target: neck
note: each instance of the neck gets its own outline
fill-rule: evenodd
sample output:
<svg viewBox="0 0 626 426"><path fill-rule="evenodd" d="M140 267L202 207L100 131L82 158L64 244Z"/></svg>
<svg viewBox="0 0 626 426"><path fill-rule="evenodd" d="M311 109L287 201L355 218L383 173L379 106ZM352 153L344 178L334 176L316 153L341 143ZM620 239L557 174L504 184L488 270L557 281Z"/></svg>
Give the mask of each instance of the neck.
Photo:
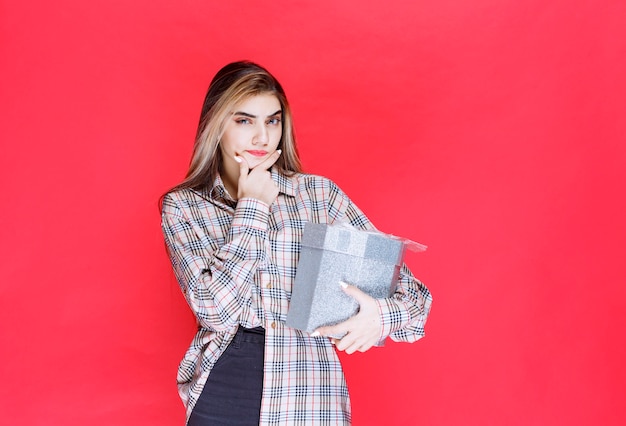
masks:
<svg viewBox="0 0 626 426"><path fill-rule="evenodd" d="M224 186L231 197L235 200L237 200L238 190L238 186L236 181L232 182L230 178L226 175L221 176Z"/></svg>

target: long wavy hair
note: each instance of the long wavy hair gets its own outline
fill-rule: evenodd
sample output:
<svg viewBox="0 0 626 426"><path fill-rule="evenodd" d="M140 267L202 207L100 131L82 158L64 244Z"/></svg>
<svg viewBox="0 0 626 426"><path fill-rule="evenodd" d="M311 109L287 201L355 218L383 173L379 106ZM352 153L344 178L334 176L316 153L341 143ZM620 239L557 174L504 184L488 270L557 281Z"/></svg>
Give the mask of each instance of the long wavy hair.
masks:
<svg viewBox="0 0 626 426"><path fill-rule="evenodd" d="M204 100L189 168L184 181L172 188L169 192L185 188L192 189L200 189L212 185L222 166L222 154L218 146L224 131L226 121L233 112L236 105L249 97L262 94L272 94L279 100L282 111L282 136L277 148L283 150L274 167L283 174L290 175L302 171L301 163L297 149L296 144L291 110L284 91L277 79L266 69L250 61L237 61L224 66L215 76L211 82Z"/></svg>

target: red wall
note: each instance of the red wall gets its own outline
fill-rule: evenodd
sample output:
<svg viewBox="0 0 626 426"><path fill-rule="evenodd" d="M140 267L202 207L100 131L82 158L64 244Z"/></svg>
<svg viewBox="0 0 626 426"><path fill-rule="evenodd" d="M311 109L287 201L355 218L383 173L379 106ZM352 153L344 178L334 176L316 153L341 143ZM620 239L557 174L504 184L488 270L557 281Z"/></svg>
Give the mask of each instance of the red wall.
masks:
<svg viewBox="0 0 626 426"><path fill-rule="evenodd" d="M391 343L362 355L343 356L353 399L355 425L619 425L626 423L625 206L626 8L623 1L516 1L478 0L330 2L87 1L25 2L0 0L0 167L2 191L0 262L0 416L2 423L21 425L182 425L184 412L175 389L175 370L193 333L193 321L174 280L160 234L157 198L184 176L204 92L213 74L228 61L246 58L263 63L281 79L293 104L301 152L308 170L335 179L382 230L429 244L426 254L409 254L407 262L433 292L434 304L425 339L413 345Z"/></svg>

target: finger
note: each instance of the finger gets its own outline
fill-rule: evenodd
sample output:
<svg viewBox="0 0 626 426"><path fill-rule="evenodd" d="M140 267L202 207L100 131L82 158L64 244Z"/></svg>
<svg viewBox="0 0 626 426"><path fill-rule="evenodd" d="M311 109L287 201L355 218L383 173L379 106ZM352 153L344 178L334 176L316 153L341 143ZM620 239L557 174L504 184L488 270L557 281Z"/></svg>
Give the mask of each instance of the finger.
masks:
<svg viewBox="0 0 626 426"><path fill-rule="evenodd" d="M370 349L375 345L373 344L365 344L358 348L358 351L363 353L364 352L368 351Z"/></svg>
<svg viewBox="0 0 626 426"><path fill-rule="evenodd" d="M268 170L273 166L280 156L282 151L280 150L276 150L266 159L253 168L255 169L253 170L264 170L262 171Z"/></svg>
<svg viewBox="0 0 626 426"><path fill-rule="evenodd" d="M337 349L341 351L345 351L349 354L348 350L353 349L353 351L358 346L356 343L357 339L352 333L348 333L342 338L336 340L335 345Z"/></svg>
<svg viewBox="0 0 626 426"><path fill-rule="evenodd" d="M246 159L243 156L235 155L234 158L237 163L239 163L239 171L240 169L239 181L248 176L249 170L249 166Z"/></svg>
<svg viewBox="0 0 626 426"><path fill-rule="evenodd" d="M344 349L344 352L350 355L357 351L358 349L359 348L355 345L350 345Z"/></svg>
<svg viewBox="0 0 626 426"><path fill-rule="evenodd" d="M342 350L349 354L351 354L357 351L361 352L365 352L371 348L376 342L366 338L365 336L357 336L357 333L350 333L340 340L342 341L337 341L335 344L338 350Z"/></svg>
<svg viewBox="0 0 626 426"><path fill-rule="evenodd" d="M337 349L343 351L348 354L351 354L355 352L365 352L371 348L373 344L362 338L355 338L349 339L349 334L343 339L335 343Z"/></svg>
<svg viewBox="0 0 626 426"><path fill-rule="evenodd" d="M314 331L313 336L340 336L348 333L351 328L352 318L351 318L343 322L332 326L320 327Z"/></svg>
<svg viewBox="0 0 626 426"><path fill-rule="evenodd" d="M315 330L312 336L316 337L319 336L325 337L330 336L335 336L345 334L345 330L344 332L338 331L338 329L334 326L327 326L325 327L321 327Z"/></svg>

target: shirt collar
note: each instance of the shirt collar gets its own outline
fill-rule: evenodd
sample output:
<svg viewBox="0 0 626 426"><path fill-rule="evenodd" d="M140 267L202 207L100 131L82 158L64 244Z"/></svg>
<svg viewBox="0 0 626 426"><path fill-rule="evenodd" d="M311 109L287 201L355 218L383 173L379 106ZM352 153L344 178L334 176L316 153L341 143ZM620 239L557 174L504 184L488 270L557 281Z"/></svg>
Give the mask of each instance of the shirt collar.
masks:
<svg viewBox="0 0 626 426"><path fill-rule="evenodd" d="M279 189L279 193L294 197L296 194L295 188L296 186L295 182L296 176L287 176L279 172L274 168L270 170L272 179L277 183Z"/></svg>
<svg viewBox="0 0 626 426"><path fill-rule="evenodd" d="M220 175L218 173L211 188L210 187L209 195L211 199L216 200L232 200L228 193L224 185Z"/></svg>

